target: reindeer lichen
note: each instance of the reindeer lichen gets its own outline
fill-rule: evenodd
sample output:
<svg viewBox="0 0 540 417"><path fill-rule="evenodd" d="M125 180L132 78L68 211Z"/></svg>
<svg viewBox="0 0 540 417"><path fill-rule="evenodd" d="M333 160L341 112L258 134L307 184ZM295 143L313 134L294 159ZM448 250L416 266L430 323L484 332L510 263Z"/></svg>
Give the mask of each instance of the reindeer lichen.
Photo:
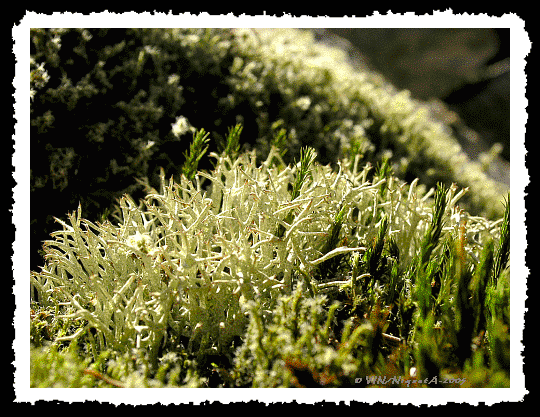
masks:
<svg viewBox="0 0 540 417"><path fill-rule="evenodd" d="M383 359L391 352L380 343L398 341L419 347L415 355L419 369L444 369L454 363L451 359L438 357L422 343L434 337L435 320L443 320L462 368L472 354L469 341L491 328L489 341L502 353L504 342L495 342L492 337L503 337L501 323L506 323L503 273L506 269L506 232L500 237L501 222L468 215L455 204L466 190L440 187L426 192L415 180L409 185L381 170L370 182L370 164L360 168L358 161L343 160L338 171L315 162L315 150L307 149L298 163L286 166L274 146L265 160L258 164L255 150L237 155L233 139L223 152L209 154L215 161L213 170L196 172L191 179L182 174L179 182L161 175L160 191L149 187L147 197L139 204L126 194L111 219L98 224L82 218L81 209L69 215L69 222L58 220L62 227L44 244L45 266L30 275L34 302L55 318L40 325L34 320L34 339L42 341L46 324L60 319L62 331L48 335L57 345L83 346L95 362L106 351L120 358L132 351L143 352L150 370L143 375L157 375L163 355L172 349L202 365L217 354L236 369L225 380L260 386L302 385L292 369L308 369L322 385L353 384L358 375L389 364ZM493 275L494 242L500 240L497 271ZM474 311L477 319L464 326L465 315ZM487 294L498 303L484 305ZM430 282L440 282L439 296ZM473 298L464 295L470 289Z"/></svg>

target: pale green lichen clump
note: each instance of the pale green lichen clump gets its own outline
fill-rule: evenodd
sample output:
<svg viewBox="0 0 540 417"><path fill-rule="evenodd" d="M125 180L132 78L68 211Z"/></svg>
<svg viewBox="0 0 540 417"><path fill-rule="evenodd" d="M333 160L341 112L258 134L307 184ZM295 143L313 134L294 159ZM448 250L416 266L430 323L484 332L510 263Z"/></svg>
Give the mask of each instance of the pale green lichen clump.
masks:
<svg viewBox="0 0 540 417"><path fill-rule="evenodd" d="M80 210L69 216L69 223L61 222L63 230L53 233L53 240L45 242L45 265L39 273L31 272L32 291L41 307L55 310L58 319L66 320L73 325L56 338L56 342L74 341L89 347L95 356L108 349L122 354L134 349L147 351L151 362L157 363L162 349L171 340L185 340L182 350L199 358L213 354L233 356L235 343L244 340L251 310L257 306L258 314L271 321L282 296L290 295L301 281L302 298L331 296L332 290L354 288L353 294L361 291L358 283L371 274L357 275L359 259L374 251L371 246L383 227L392 242L392 253L398 254L402 271L406 271L422 248L434 218L442 216L441 231L442 237L456 235L464 221L467 225L466 257L478 261L487 242L498 238L500 223L466 215L456 204L465 191L451 188L443 193L443 213L434 213L432 190L427 192L415 182L407 185L380 169L373 174L371 166L359 167L357 161L343 161L338 172L314 162L314 152L306 149L300 162L284 168L277 149L273 147L266 161L257 166L255 152L241 154L234 160L225 154L212 154L216 167L209 172L198 172L190 182L184 175L179 183L163 178L161 190L150 190L144 202L138 205L128 196L122 197L114 220L98 224L82 219ZM323 272L332 259L341 259L332 276ZM405 294L413 291L406 272L401 285ZM439 245L432 253L442 255L443 247ZM347 267L350 253L353 267Z"/></svg>

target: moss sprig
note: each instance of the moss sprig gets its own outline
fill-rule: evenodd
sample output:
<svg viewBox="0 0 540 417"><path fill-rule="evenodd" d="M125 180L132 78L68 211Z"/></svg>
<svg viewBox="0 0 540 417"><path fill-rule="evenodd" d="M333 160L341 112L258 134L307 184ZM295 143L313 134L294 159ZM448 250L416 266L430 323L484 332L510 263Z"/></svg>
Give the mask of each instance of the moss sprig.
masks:
<svg viewBox="0 0 540 417"><path fill-rule="evenodd" d="M198 166L199 162L207 151L208 149L209 137L208 139L209 133L204 131L204 129L201 129L193 134L193 140L190 146L189 153L185 152L185 161L182 167L182 172L189 180L193 180Z"/></svg>

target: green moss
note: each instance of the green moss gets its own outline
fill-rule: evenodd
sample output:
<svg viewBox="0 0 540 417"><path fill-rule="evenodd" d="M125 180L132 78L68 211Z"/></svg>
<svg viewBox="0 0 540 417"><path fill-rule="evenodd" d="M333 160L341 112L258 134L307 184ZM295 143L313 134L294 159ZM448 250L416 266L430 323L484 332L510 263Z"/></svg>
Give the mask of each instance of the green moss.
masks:
<svg viewBox="0 0 540 417"><path fill-rule="evenodd" d="M79 388L83 387L88 388L93 386L93 378L84 374L84 370L89 362L89 360L80 357L75 353L71 351L59 352L56 347L48 348L43 348L31 347L30 352L30 388Z"/></svg>

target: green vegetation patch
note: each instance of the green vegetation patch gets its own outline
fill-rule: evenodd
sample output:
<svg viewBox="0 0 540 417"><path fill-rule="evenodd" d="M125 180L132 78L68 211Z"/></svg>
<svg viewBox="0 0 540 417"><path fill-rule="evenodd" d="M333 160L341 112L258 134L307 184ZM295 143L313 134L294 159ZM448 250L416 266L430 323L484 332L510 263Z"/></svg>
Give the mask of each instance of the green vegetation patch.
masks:
<svg viewBox="0 0 540 417"><path fill-rule="evenodd" d="M377 75L351 69L343 52L314 43L311 33L298 30L151 29L31 29L31 212L34 247L50 232L41 254L32 260L30 320L31 387L174 387L437 386L509 387L509 194L484 174L480 164L469 160L444 125L434 122L425 106L393 88Z"/></svg>

